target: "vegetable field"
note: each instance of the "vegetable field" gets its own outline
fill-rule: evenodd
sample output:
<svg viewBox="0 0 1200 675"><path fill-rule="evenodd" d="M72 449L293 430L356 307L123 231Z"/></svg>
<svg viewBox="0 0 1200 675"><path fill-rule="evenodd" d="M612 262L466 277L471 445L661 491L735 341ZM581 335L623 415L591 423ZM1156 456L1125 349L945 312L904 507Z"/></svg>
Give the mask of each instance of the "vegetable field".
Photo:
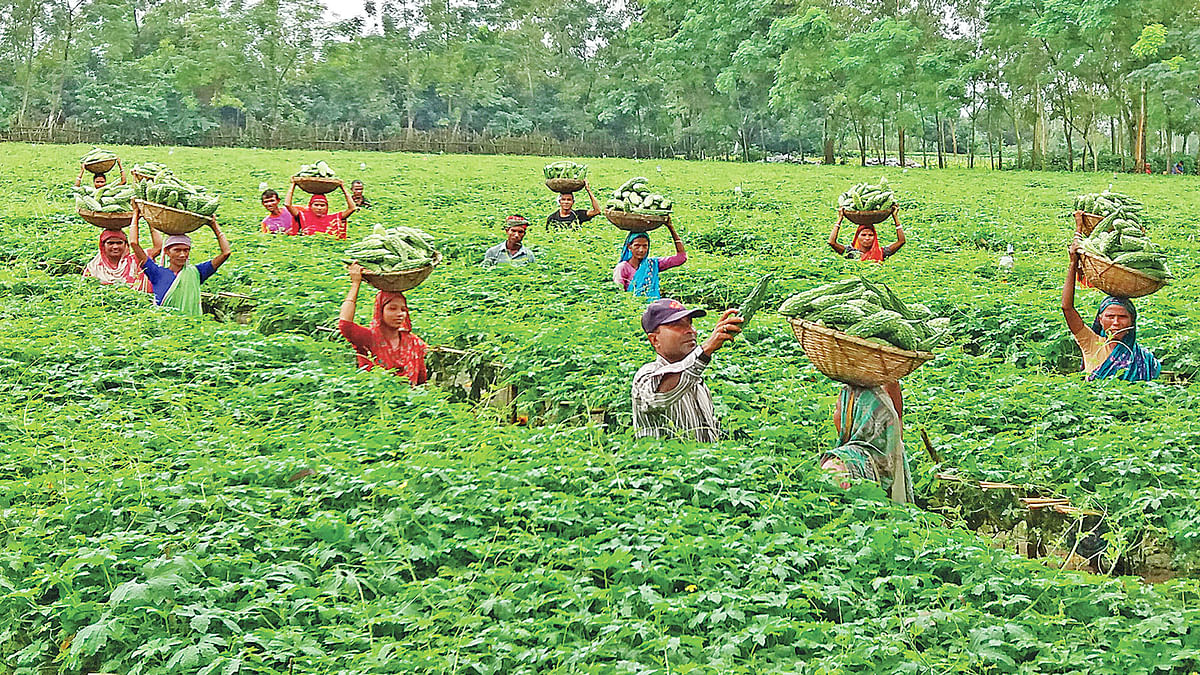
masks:
<svg viewBox="0 0 1200 675"><path fill-rule="evenodd" d="M662 275L663 295L716 310L737 305L767 273L774 275L752 326L713 360L708 376L722 423L735 438L708 446L633 438L629 428L631 374L653 356L638 327L642 302L615 289L611 272L624 234L598 217L580 231L548 232L540 225L558 197L544 187L543 158L113 147L127 165L156 160L216 196L234 255L203 287L219 320L165 314L138 292L92 284L78 275L96 251L98 229L78 219L71 183L86 147L5 145L0 174L0 436L5 450L0 468L0 672L61 673L1191 673L1200 667L1200 386L1191 383L1200 367L1196 223L1200 180L1187 177L938 171L587 159L588 178L599 197L639 175L669 198L689 261ZM951 322L938 356L905 379L905 437L920 508L895 506L869 485L843 490L816 468L815 456L835 441L830 415L838 387L812 368L777 308L785 297L869 268L836 257L826 243L840 193L884 175L897 201L909 244L868 277ZM1107 188L1139 198L1147 236L1165 249L1174 281L1139 304L1139 339L1173 375L1152 383L1084 382L1059 306L1075 196ZM497 371L498 386L515 386L518 423L451 387L410 388L405 378L356 370L353 350L332 330L348 284L342 254L376 226L421 228L444 261L408 298L416 332L431 344L465 352L467 370ZM373 207L350 218L348 241L260 234L259 182L281 190L296 166L325 159L344 180L362 179ZM1059 498L1103 517L1108 576L1073 570L1071 516L1025 509L1019 497ZM478 264L512 212L528 217L536 265L485 270ZM1081 287L1076 305L1089 321L1101 294ZM193 261L210 258L217 244L199 233ZM650 254L666 255L671 243L655 231ZM1009 243L1016 249L1011 272L996 265ZM359 323L369 321L370 303L359 301ZM980 490L979 480L1016 486Z"/></svg>

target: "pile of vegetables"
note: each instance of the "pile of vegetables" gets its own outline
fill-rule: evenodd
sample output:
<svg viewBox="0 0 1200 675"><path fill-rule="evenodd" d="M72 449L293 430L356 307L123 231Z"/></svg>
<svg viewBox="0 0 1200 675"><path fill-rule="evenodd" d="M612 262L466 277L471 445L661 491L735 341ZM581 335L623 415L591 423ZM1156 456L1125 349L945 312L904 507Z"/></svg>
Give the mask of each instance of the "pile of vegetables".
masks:
<svg viewBox="0 0 1200 675"><path fill-rule="evenodd" d="M348 264L357 262L369 271L378 273L403 271L419 268L432 264L435 254L432 244L432 236L418 229L402 226L387 228L381 225L375 225L371 234L348 248L345 252L344 262Z"/></svg>
<svg viewBox="0 0 1200 675"><path fill-rule="evenodd" d="M324 161L319 161L314 164L308 164L302 165L299 171L294 176L299 177L332 178L336 178L336 174L332 168Z"/></svg>
<svg viewBox="0 0 1200 675"><path fill-rule="evenodd" d="M96 212L109 213L128 213L132 211L132 200L136 195L136 189L134 185L126 184L109 185L99 188L94 188L84 185L74 187L75 200L77 209Z"/></svg>
<svg viewBox="0 0 1200 675"><path fill-rule="evenodd" d="M204 216L214 216L220 203L220 196L208 194L205 187L190 184L177 177L168 169L163 168L145 180L132 184L137 197L142 200Z"/></svg>
<svg viewBox="0 0 1200 675"><path fill-rule="evenodd" d="M136 164L130 169L134 173L144 176L153 176L168 168L165 165L157 162L144 162L146 163Z"/></svg>
<svg viewBox="0 0 1200 675"><path fill-rule="evenodd" d="M94 163L117 159L117 155L111 152L95 147L94 147L80 159L80 163L85 166Z"/></svg>
<svg viewBox="0 0 1200 675"><path fill-rule="evenodd" d="M882 345L888 345L907 350L929 350L942 344L948 334L949 318L935 318L930 308L918 303L905 303L885 284L876 284L862 277L857 277L828 284L791 296L779 307L779 313L786 316L806 319Z"/></svg>
<svg viewBox="0 0 1200 675"><path fill-rule="evenodd" d="M1165 250L1147 238L1137 222L1124 216L1124 209L1117 208L1096 225L1091 234L1080 243L1081 247L1116 264L1131 268L1159 281L1172 278L1166 263Z"/></svg>
<svg viewBox="0 0 1200 675"><path fill-rule="evenodd" d="M671 200L663 195L651 192L648 187L648 179L644 177L634 177L615 190L612 198L606 204L606 209L646 215L670 215L673 205Z"/></svg>
<svg viewBox="0 0 1200 675"><path fill-rule="evenodd" d="M582 180L586 179L588 169L587 165L578 164L570 161L559 161L544 166L544 174L546 179L569 179Z"/></svg>
<svg viewBox="0 0 1200 675"><path fill-rule="evenodd" d="M890 190L886 177L881 177L878 184L859 183L840 195L838 202L838 208L850 211L860 211L891 210L895 204L894 192Z"/></svg>
<svg viewBox="0 0 1200 675"><path fill-rule="evenodd" d="M761 306L767 294L767 290L773 277L773 273L768 273L762 277L744 300L738 309L738 315L743 318L742 329L745 329L754 315Z"/></svg>
<svg viewBox="0 0 1200 675"><path fill-rule="evenodd" d="M1120 218L1135 222L1140 226L1141 222L1140 213L1143 209L1143 205L1139 200L1123 194L1106 190L1100 193L1083 194L1076 197L1074 204L1075 210L1107 217L1115 214Z"/></svg>

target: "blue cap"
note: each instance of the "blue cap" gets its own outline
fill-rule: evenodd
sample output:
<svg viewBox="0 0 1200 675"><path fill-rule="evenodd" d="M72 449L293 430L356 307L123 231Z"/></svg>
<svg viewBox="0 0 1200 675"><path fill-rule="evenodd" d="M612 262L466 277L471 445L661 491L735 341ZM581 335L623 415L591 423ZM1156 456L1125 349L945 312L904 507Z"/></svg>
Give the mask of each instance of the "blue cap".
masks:
<svg viewBox="0 0 1200 675"><path fill-rule="evenodd" d="M661 325L675 322L685 318L706 316L706 311L702 309L689 310L676 300L663 298L649 304L643 314L641 320L642 328L647 334L651 333Z"/></svg>

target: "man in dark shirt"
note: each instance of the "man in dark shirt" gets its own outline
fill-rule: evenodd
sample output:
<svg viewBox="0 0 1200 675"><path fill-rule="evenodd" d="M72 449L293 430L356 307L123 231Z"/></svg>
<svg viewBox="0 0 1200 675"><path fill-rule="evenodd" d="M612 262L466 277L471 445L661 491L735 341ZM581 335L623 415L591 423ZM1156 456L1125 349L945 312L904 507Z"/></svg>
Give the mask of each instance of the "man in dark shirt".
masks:
<svg viewBox="0 0 1200 675"><path fill-rule="evenodd" d="M562 193L559 198L559 210L549 215L546 222L547 229L553 227L561 229L566 228L579 229L583 223L588 221L600 214L600 207L596 198L591 191L589 182L585 181L584 185L591 202L591 210L574 209L575 199L573 193Z"/></svg>
<svg viewBox="0 0 1200 675"><path fill-rule="evenodd" d="M351 184L351 197L358 208L371 208L371 203L364 197L364 183L360 180L354 180Z"/></svg>

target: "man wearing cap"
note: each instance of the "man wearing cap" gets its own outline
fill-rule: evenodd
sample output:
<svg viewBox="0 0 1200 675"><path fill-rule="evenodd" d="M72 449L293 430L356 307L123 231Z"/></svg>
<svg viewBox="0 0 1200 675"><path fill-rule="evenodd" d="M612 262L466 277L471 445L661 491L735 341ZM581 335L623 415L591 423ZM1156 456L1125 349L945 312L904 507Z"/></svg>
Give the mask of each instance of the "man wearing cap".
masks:
<svg viewBox="0 0 1200 675"><path fill-rule="evenodd" d="M214 215L209 224L218 242L220 253L211 260L190 266L188 262L192 246L192 239L186 235L171 235L164 239L162 249L166 255L168 266L160 266L141 248L139 241L139 228L140 214L136 201L133 210L130 244L139 265L151 283L156 305L176 306L188 314L200 314L199 285L212 276L231 254L230 244L220 229Z"/></svg>
<svg viewBox="0 0 1200 675"><path fill-rule="evenodd" d="M505 262L518 265L535 262L535 257L532 251L522 244L523 239L530 223L523 217L518 215L508 216L505 223L506 241L490 248L486 251L483 263L484 267L493 267L500 263Z"/></svg>
<svg viewBox="0 0 1200 675"><path fill-rule="evenodd" d="M665 298L649 303L641 319L642 327L657 355L655 361L641 367L634 376L632 387L633 420L635 436L665 438L675 437L703 442L715 442L721 435L711 394L702 378L714 352L740 332L742 320L735 309L725 310L711 334L703 343L698 344L692 318L706 315L702 309L689 310L676 300Z"/></svg>

